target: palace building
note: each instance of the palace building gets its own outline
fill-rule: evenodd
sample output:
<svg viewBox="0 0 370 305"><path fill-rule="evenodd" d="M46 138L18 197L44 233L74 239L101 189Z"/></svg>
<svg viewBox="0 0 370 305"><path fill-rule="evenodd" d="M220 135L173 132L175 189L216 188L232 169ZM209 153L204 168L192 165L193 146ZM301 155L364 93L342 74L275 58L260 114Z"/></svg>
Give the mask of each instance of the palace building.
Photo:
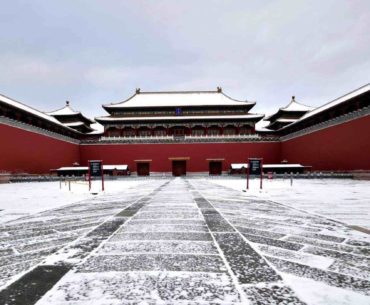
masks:
<svg viewBox="0 0 370 305"><path fill-rule="evenodd" d="M274 114L263 119L270 122L265 128L276 131L296 121L308 112L314 109L314 108L299 103L295 101L295 96L293 96L291 102L285 107L281 108Z"/></svg>
<svg viewBox="0 0 370 305"><path fill-rule="evenodd" d="M90 125L95 122L94 121L86 117L80 112L73 110L70 105L69 101L66 101L66 105L62 108L51 112L47 112L47 114L55 118L64 125L82 133L88 133L94 131L94 129L90 127Z"/></svg>
<svg viewBox="0 0 370 305"><path fill-rule="evenodd" d="M362 87L315 108L300 103L293 97L290 103L265 119L264 114L252 113L255 102L237 100L226 95L220 87L213 91L148 92L137 89L132 96L119 102L102 105L107 115L95 118L105 129L99 133L91 127L93 120L72 109L69 102L63 108L50 112L43 112L7 97L0 95L0 142L2 146L0 153L0 172L14 173L45 174L63 167L73 171L74 164L84 171L89 160L102 160L106 166L127 166L127 172L140 175L168 173L179 175L195 173L224 174L247 162L248 158L256 157L263 158L266 168L280 170L296 168L302 169L309 168L315 171L347 171L370 170L370 83ZM267 127L258 129L255 124L262 120L270 121Z"/></svg>
<svg viewBox="0 0 370 305"><path fill-rule="evenodd" d="M232 136L239 135L250 135L255 134L255 124L262 119L265 115L249 113L255 102L239 101L226 96L219 86L216 91L160 92L142 92L138 88L135 94L123 102L103 105L109 116L96 118L96 121L104 126L104 137L130 138L135 137L168 137L178 139L202 137Z"/></svg>

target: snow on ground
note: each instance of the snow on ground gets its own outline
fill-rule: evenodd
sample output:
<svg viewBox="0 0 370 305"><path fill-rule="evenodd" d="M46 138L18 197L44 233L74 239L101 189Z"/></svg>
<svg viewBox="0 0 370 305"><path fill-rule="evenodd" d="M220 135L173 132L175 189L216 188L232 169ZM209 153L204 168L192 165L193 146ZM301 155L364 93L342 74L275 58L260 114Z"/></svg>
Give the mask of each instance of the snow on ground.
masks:
<svg viewBox="0 0 370 305"><path fill-rule="evenodd" d="M327 285L321 282L317 282L311 279L303 278L298 277L287 273L282 273L283 278L293 289L296 293L300 299L308 304L323 305L333 304L340 305L354 305L369 304L369 297L349 290L340 289L329 285Z"/></svg>
<svg viewBox="0 0 370 305"><path fill-rule="evenodd" d="M241 191L237 184L245 181L232 178L226 179L236 190L214 183L217 179L176 178L170 180L150 179L135 187L124 189L117 186L118 192L107 194L14 220L0 226L0 304L6 304L7 300L14 299L21 303L23 297L34 297L34 303L62 305L112 304L241 304L264 305L279 304L302 305L368 305L370 298L370 236L352 229L340 223L282 204L261 198L263 193L270 200L272 185L260 193L257 187L258 181L252 181L251 197ZM75 193L86 193L83 187L73 186ZM283 198L284 188L280 185L275 191ZM54 279L50 282L38 281L46 275ZM291 194L291 204L295 204L295 197ZM26 280L19 277L27 271Z"/></svg>
<svg viewBox="0 0 370 305"><path fill-rule="evenodd" d="M370 197L370 181L362 181L347 179L295 179L292 186L289 178L285 179L263 180L263 190L259 190L259 179L254 179L250 181L250 187L248 191L242 194L246 196L250 195L280 203L286 204L292 207L340 221L349 225L355 225L364 227L370 230L370 211L369 207ZM206 179L209 181L241 191L246 189L246 180L241 178L221 178L219 179Z"/></svg>
<svg viewBox="0 0 370 305"><path fill-rule="evenodd" d="M88 182L84 181L75 181L70 183L71 190L69 190L69 182L63 182L60 185L60 181L48 182L12 183L8 184L0 184L0 224L21 217L39 212L56 208L65 205L94 197L106 194L112 194L123 191L128 188L135 187L147 181L144 179L125 179L121 180L105 181L105 191L101 192L101 185L100 181L93 181L91 191L88 190Z"/></svg>

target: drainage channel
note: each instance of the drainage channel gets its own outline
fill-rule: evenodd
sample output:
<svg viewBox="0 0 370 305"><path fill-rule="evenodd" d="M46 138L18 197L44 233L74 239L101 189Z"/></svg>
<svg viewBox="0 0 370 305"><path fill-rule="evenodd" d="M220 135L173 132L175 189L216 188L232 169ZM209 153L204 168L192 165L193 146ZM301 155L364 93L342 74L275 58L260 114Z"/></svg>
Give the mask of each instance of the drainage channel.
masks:
<svg viewBox="0 0 370 305"><path fill-rule="evenodd" d="M104 222L73 243L63 248L46 260L46 263L37 266L25 274L20 278L5 288L0 293L0 304L11 305L30 305L34 304L63 277L69 271L92 251L96 248L105 240L115 233L121 226L133 216L150 201L151 197L158 193L164 187L169 183L169 180L147 195L144 196L115 215L110 219Z"/></svg>

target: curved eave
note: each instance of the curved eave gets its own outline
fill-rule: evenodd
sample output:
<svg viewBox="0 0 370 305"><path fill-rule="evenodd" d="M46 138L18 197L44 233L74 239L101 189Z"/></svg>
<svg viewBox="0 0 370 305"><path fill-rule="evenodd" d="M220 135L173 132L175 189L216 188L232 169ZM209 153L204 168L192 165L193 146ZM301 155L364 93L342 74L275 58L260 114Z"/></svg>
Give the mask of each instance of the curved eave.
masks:
<svg viewBox="0 0 370 305"><path fill-rule="evenodd" d="M135 117L132 118L128 117L122 118L100 117L95 118L96 121L103 125L106 124L134 123L155 122L178 122L197 121L195 122L204 121L221 121L225 120L232 121L252 121L257 122L261 120L264 116L263 114L253 114L246 116L218 116L188 117L184 116L170 117L154 117L150 118L146 117L141 118Z"/></svg>
<svg viewBox="0 0 370 305"><path fill-rule="evenodd" d="M90 127L85 125L79 125L81 126L70 127L84 134L87 134L94 131L95 130ZM81 131L78 129L82 129Z"/></svg>
<svg viewBox="0 0 370 305"><path fill-rule="evenodd" d="M53 125L57 127L66 129L68 131L76 133L81 134L81 133L71 128L66 126L59 121L55 118L54 117L47 114L32 107L12 99L4 95L0 94L0 104L2 103L3 104L11 109L22 112L32 117L36 118L45 122L48 124Z"/></svg>
<svg viewBox="0 0 370 305"><path fill-rule="evenodd" d="M265 127L267 129L274 130L272 131L277 131L282 128L293 123L294 122L283 122L275 121Z"/></svg>
<svg viewBox="0 0 370 305"><path fill-rule="evenodd" d="M301 114L302 116L306 114L306 113L310 111L301 111L293 110L295 111L289 110L287 110L280 108L277 112L265 118L264 117L264 121L271 121L269 122L275 121L279 119L285 114L290 113L288 114L294 113Z"/></svg>
<svg viewBox="0 0 370 305"><path fill-rule="evenodd" d="M95 122L94 121L84 116L81 112L78 112L74 114L66 114L50 115L52 116L59 120L61 120L58 118L66 118L64 117L72 118L76 117L76 121L82 121L87 124L91 124Z"/></svg>
<svg viewBox="0 0 370 305"><path fill-rule="evenodd" d="M230 97L223 92L211 91L167 91L165 92L144 92L136 93L127 99L123 101L115 103L105 104L102 105L103 109L110 113L110 111L120 109L130 110L135 109L152 108L156 109L161 108L188 107L222 107L220 106L228 107L247 106L249 110L255 106L256 102L241 101ZM234 103L239 103L237 104L228 104L227 102L223 104L205 104L189 105L185 103L176 105L147 105L127 106L123 105L138 95L155 94L161 95L162 94L203 94L201 93L208 94L221 94L228 99Z"/></svg>
<svg viewBox="0 0 370 305"><path fill-rule="evenodd" d="M284 131L293 126L297 126L303 122L307 122L309 120L315 120L315 118L321 115L326 112L328 112L337 107L341 107L341 105L351 102L354 99L359 98L366 95L366 94L370 95L370 83L363 86L346 94L327 103L314 109L314 110L310 111L305 114L295 122L283 127Z"/></svg>

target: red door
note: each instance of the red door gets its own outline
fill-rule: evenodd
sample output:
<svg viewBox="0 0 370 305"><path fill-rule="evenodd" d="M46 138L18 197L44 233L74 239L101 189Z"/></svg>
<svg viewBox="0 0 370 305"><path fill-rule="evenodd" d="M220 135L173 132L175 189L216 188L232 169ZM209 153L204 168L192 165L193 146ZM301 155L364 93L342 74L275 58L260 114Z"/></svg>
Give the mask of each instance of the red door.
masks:
<svg viewBox="0 0 370 305"><path fill-rule="evenodd" d="M137 163L137 175L140 176L149 176L150 172L150 164L146 162L141 162Z"/></svg>
<svg viewBox="0 0 370 305"><path fill-rule="evenodd" d="M221 175L222 173L222 162L220 161L210 161L209 164L209 175Z"/></svg>
<svg viewBox="0 0 370 305"><path fill-rule="evenodd" d="M184 160L176 160L172 161L172 170L173 176L182 176L186 175L186 161Z"/></svg>

